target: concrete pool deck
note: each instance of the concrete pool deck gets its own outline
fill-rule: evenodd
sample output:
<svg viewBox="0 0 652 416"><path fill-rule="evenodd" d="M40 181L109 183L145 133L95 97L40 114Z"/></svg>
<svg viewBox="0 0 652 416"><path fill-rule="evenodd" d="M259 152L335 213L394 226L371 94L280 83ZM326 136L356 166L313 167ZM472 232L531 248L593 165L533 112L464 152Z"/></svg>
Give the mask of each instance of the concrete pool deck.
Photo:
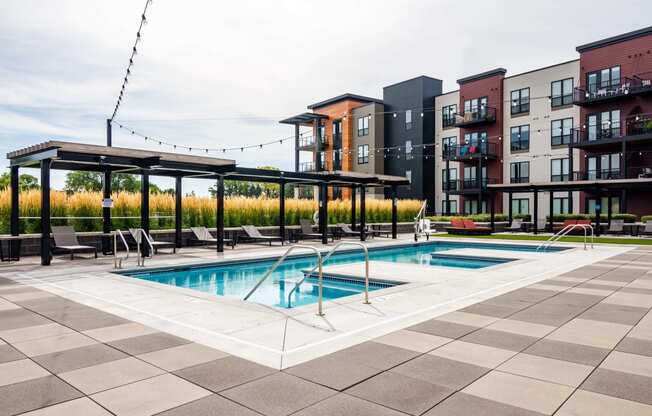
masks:
<svg viewBox="0 0 652 416"><path fill-rule="evenodd" d="M467 269L373 261L370 265L371 278L403 281L402 285L370 292L370 305L362 304L363 294L324 302L325 317L316 316L316 304L289 309L284 309L138 279L113 273L112 264L100 261L61 262L46 269L40 267L27 271L7 271L2 275L76 302L258 363L278 369L286 368L424 321L521 287L554 277L580 267L629 251L633 247L597 246L592 250L583 250L577 245L568 245L575 248L558 252L540 253L469 248L453 249L445 253L492 257L508 257L516 261L480 269ZM181 256L160 255L146 262L148 267L175 266L184 264L213 263L219 259L213 250L193 249ZM241 251L226 251L219 260L247 259L278 255L288 248L279 246L275 248L257 248ZM362 276L362 263L324 267L325 273ZM411 235L403 235L400 241L377 239L368 243L370 247L411 243Z"/></svg>
<svg viewBox="0 0 652 416"><path fill-rule="evenodd" d="M0 277L0 415L28 414L32 416L80 415L234 415L303 416L498 415L527 416L652 415L652 247L633 247L628 251L483 301L281 371L267 367L97 309L5 277ZM55 270L26 265L33 272ZM69 265L88 267L88 262L78 261ZM9 267L1 267L0 276L5 276Z"/></svg>

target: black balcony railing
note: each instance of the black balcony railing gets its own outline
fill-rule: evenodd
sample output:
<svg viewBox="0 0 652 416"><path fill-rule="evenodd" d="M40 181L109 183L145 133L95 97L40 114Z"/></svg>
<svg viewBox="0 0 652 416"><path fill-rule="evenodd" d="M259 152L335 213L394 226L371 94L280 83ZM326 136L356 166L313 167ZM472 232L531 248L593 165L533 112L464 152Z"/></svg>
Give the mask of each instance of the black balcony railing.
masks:
<svg viewBox="0 0 652 416"><path fill-rule="evenodd" d="M624 171L620 169L600 169L598 170L591 170L579 171L573 172L574 180L601 180L620 179L624 179L626 176Z"/></svg>
<svg viewBox="0 0 652 416"><path fill-rule="evenodd" d="M467 191L471 192L478 191L486 189L488 184L496 183L496 180L493 178L484 178L481 180L476 178L470 179L466 179L451 180L450 183L451 186L450 190L459 192L462 191Z"/></svg>
<svg viewBox="0 0 652 416"><path fill-rule="evenodd" d="M610 79L600 83L590 84L574 88L573 103L579 105L587 105L596 102L600 102L640 93L652 91L652 72L647 72L629 77L625 77L617 79Z"/></svg>
<svg viewBox="0 0 652 416"><path fill-rule="evenodd" d="M442 119L442 124L443 128L450 127L455 125L456 119L455 114L453 114L449 116L443 116Z"/></svg>
<svg viewBox="0 0 652 416"><path fill-rule="evenodd" d="M626 135L629 136L645 135L652 134L652 118L648 117L638 116L633 117L635 118L631 118L626 121Z"/></svg>
<svg viewBox="0 0 652 416"><path fill-rule="evenodd" d="M577 128L573 129L573 144L582 144L603 141L603 140L619 138L623 136L621 126L612 126L610 127L604 127L600 126L585 128Z"/></svg>
<svg viewBox="0 0 652 416"><path fill-rule="evenodd" d="M444 145L442 157L446 160L458 160L471 159L486 156L496 157L498 154L498 147L496 143L482 142L481 143L452 145Z"/></svg>
<svg viewBox="0 0 652 416"><path fill-rule="evenodd" d="M442 183L442 189L445 191L457 191L459 186L459 181L457 180L451 179L448 183L444 180Z"/></svg>
<svg viewBox="0 0 652 416"><path fill-rule="evenodd" d="M310 147L314 146L315 142L314 136L300 136L299 139L299 147L301 148Z"/></svg>
<svg viewBox="0 0 652 416"><path fill-rule="evenodd" d="M530 179L529 176L517 176L519 177L514 176L512 177L510 177L510 183L514 184L521 183L529 183Z"/></svg>
<svg viewBox="0 0 652 416"><path fill-rule="evenodd" d="M453 125L460 127L478 124L495 122L496 118L496 109L492 107L485 106L477 109L473 111L469 111L461 113L455 115L455 124Z"/></svg>
<svg viewBox="0 0 652 416"><path fill-rule="evenodd" d="M303 162L299 164L299 172L312 172L317 171L317 164L314 162Z"/></svg>
<svg viewBox="0 0 652 416"><path fill-rule="evenodd" d="M570 177L570 175L568 174L552 174L551 177L551 182L565 182L569 181Z"/></svg>

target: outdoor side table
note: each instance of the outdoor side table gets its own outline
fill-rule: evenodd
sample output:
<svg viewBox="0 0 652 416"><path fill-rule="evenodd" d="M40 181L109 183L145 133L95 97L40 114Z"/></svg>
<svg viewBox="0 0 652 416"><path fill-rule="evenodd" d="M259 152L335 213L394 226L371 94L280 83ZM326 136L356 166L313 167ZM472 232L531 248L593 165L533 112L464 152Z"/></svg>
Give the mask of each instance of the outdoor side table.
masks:
<svg viewBox="0 0 652 416"><path fill-rule="evenodd" d="M18 236L0 236L0 261L4 262L19 261L20 259L20 251L21 247L22 237Z"/></svg>

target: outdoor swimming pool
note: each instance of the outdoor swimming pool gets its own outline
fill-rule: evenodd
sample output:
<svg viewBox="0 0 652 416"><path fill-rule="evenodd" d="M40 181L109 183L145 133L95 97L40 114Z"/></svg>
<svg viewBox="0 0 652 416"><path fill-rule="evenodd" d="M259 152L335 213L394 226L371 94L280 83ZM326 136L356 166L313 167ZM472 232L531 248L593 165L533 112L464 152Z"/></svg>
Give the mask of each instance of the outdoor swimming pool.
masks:
<svg viewBox="0 0 652 416"><path fill-rule="evenodd" d="M180 267L142 271L128 271L121 274L145 280L214 294L242 299L274 263L275 259L241 261L191 267ZM464 256L439 256L432 254L458 248L476 248L515 251L536 251L536 246L504 244L448 242L428 242L392 247L374 248L369 250L369 260L474 269L497 265L510 260L492 259ZM288 259L278 267L250 298L251 301L279 307L288 307L288 295L296 282L304 276L304 271L312 269L316 263L314 256L300 255ZM323 296L325 301L364 292L364 284L351 279L345 280L325 277ZM317 302L317 285L315 279L307 279L293 295L290 304L294 307ZM364 261L364 255L358 250L334 254L325 265L345 264ZM394 285L390 282L371 282L370 291ZM548 251L558 251L562 248L554 248Z"/></svg>

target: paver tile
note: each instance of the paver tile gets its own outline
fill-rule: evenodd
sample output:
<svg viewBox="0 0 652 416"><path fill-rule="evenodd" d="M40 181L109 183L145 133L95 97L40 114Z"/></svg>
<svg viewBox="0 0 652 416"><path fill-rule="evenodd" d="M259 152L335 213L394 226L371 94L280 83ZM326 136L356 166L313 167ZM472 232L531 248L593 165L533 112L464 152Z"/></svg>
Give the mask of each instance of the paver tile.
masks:
<svg viewBox="0 0 652 416"><path fill-rule="evenodd" d="M383 370L371 367L347 359L343 359L330 355L312 360L284 370L285 372L330 388L341 391L359 382L375 375Z"/></svg>
<svg viewBox="0 0 652 416"><path fill-rule="evenodd" d="M345 394L337 394L302 410L292 416L385 416L403 416L404 414L370 402Z"/></svg>
<svg viewBox="0 0 652 416"><path fill-rule="evenodd" d="M50 371L56 374L74 370L124 358L128 355L106 345L97 343L88 346L66 350L34 357L32 359Z"/></svg>
<svg viewBox="0 0 652 416"><path fill-rule="evenodd" d="M122 359L104 363L59 374L61 378L76 388L88 395L159 375L165 371L132 357Z"/></svg>
<svg viewBox="0 0 652 416"><path fill-rule="evenodd" d="M543 337L557 328L549 325L544 325L535 323L520 321L509 319L502 319L486 327L486 329L501 331L519 335L522 335L539 338Z"/></svg>
<svg viewBox="0 0 652 416"><path fill-rule="evenodd" d="M458 392L453 395L423 415L426 416L519 416L541 416L544 414L486 399L461 392Z"/></svg>
<svg viewBox="0 0 652 416"><path fill-rule="evenodd" d="M600 366L600 368L617 371L635 374L648 377L652 377L652 357L615 351L610 354L607 357Z"/></svg>
<svg viewBox="0 0 652 416"><path fill-rule="evenodd" d="M408 330L425 333L438 336L455 339L465 335L473 331L478 329L478 327L458 324L434 319L406 328Z"/></svg>
<svg viewBox="0 0 652 416"><path fill-rule="evenodd" d="M20 309L20 306L17 305L4 299L0 298L0 311L2 311Z"/></svg>
<svg viewBox="0 0 652 416"><path fill-rule="evenodd" d="M501 331L498 331L484 328L460 338L461 341L474 343L515 351L520 351L537 341L538 338Z"/></svg>
<svg viewBox="0 0 652 416"><path fill-rule="evenodd" d="M483 345L456 340L432 351L428 354L436 356L475 365L488 368L493 368L499 365L517 353L510 350L501 349Z"/></svg>
<svg viewBox="0 0 652 416"><path fill-rule="evenodd" d="M174 371L226 357L228 354L213 348L208 347L197 343L190 343L166 349L155 351L137 356L143 360L168 371Z"/></svg>
<svg viewBox="0 0 652 416"><path fill-rule="evenodd" d="M137 323L126 323L113 326L99 328L83 331L84 334L101 342L105 342L105 343L138 336L146 335L158 332L156 329Z"/></svg>
<svg viewBox="0 0 652 416"><path fill-rule="evenodd" d="M585 365L596 366L609 354L609 349L598 348L579 344L550 340L545 338L540 340L522 352L534 355L556 359Z"/></svg>
<svg viewBox="0 0 652 416"><path fill-rule="evenodd" d="M0 364L0 386L3 386L43 377L49 376L50 373L29 359L23 359Z"/></svg>
<svg viewBox="0 0 652 416"><path fill-rule="evenodd" d="M406 330L399 330L373 340L380 343L397 347L414 351L424 353L452 341L452 339L424 333Z"/></svg>
<svg viewBox="0 0 652 416"><path fill-rule="evenodd" d="M615 350L619 351L624 352L652 357L652 341L631 337L626 337L616 346Z"/></svg>
<svg viewBox="0 0 652 416"><path fill-rule="evenodd" d="M454 392L453 389L429 383L425 381L390 372L384 372L347 390L346 393L403 412L414 415L419 415L426 411Z"/></svg>
<svg viewBox="0 0 652 416"><path fill-rule="evenodd" d="M383 344L377 342L369 341L336 352L330 355L354 363L382 370L388 369L413 358L419 355L418 352L406 349Z"/></svg>
<svg viewBox="0 0 652 416"><path fill-rule="evenodd" d="M586 365L521 353L515 356L498 367L497 369L501 371L541 380L565 385L575 387L579 386L589 374L593 371L594 367Z"/></svg>
<svg viewBox="0 0 652 416"><path fill-rule="evenodd" d="M171 374L162 375L95 394L91 398L112 412L122 416L143 416L155 414L210 395L210 392Z"/></svg>
<svg viewBox="0 0 652 416"><path fill-rule="evenodd" d="M604 300L605 303L626 305L629 306L645 308L652 308L652 295L649 294L631 293L620 291L610 296Z"/></svg>
<svg viewBox="0 0 652 416"><path fill-rule="evenodd" d="M21 415L24 416L70 416L74 415L87 416L112 416L109 412L88 398L84 397L82 398L76 399L40 409Z"/></svg>
<svg viewBox="0 0 652 416"><path fill-rule="evenodd" d="M483 327L492 323L499 319L498 318L485 315L481 315L465 312L455 311L438 317L435 319L442 321L451 322L464 325L479 327Z"/></svg>
<svg viewBox="0 0 652 416"><path fill-rule="evenodd" d="M78 391L63 381L54 376L48 376L23 382L0 387L0 416L5 416L12 415L37 409L81 397L82 393Z"/></svg>
<svg viewBox="0 0 652 416"><path fill-rule="evenodd" d="M27 357L26 356L14 348L10 345L6 344L2 344L0 347L0 363L3 363L22 359Z"/></svg>
<svg viewBox="0 0 652 416"><path fill-rule="evenodd" d="M466 393L507 404L512 406L519 407L546 414L552 414L570 395L574 390L570 387L546 382L529 378L496 371L492 371L462 390Z"/></svg>
<svg viewBox="0 0 652 416"><path fill-rule="evenodd" d="M0 331L0 337L8 341L6 342L15 343L50 337L72 333L74 332L73 330L57 323L49 323L42 325L30 326L22 328L18 328L10 330Z"/></svg>
<svg viewBox="0 0 652 416"><path fill-rule="evenodd" d="M544 303L534 305L511 316L510 319L547 325L552 326L559 326L572 319L585 311L589 307L576 305L565 305L545 304Z"/></svg>
<svg viewBox="0 0 652 416"><path fill-rule="evenodd" d="M561 327L547 336L547 339L580 344L602 348L614 348L632 327L627 325L584 319L574 319Z"/></svg>
<svg viewBox="0 0 652 416"><path fill-rule="evenodd" d="M29 290L29 291L14 293L5 293L7 292L2 293L2 297L11 302L18 302L26 300L38 299L57 296L53 294L45 291L37 290Z"/></svg>
<svg viewBox="0 0 652 416"><path fill-rule="evenodd" d="M335 394L336 391L301 379L285 373L280 372L255 381L224 391L220 394L249 408L269 416L285 416L302 409Z"/></svg>
<svg viewBox="0 0 652 416"><path fill-rule="evenodd" d="M577 390L562 406L556 414L558 416L589 416L602 415L637 416L652 415L652 407L644 404L583 390Z"/></svg>
<svg viewBox="0 0 652 416"><path fill-rule="evenodd" d="M596 321L601 321L629 325L634 325L648 312L648 308L641 308L624 305L604 303L599 303L584 312L577 318L584 319L588 319Z"/></svg>
<svg viewBox="0 0 652 416"><path fill-rule="evenodd" d="M50 320L40 315L24 309L12 309L8 310L0 311L0 331L13 330L11 329L22 328L30 326L41 325L52 323Z"/></svg>
<svg viewBox="0 0 652 416"><path fill-rule="evenodd" d="M110 345L130 355L138 355L150 352L169 348L190 343L191 341L166 333L160 332L156 333L123 339L107 343Z"/></svg>
<svg viewBox="0 0 652 416"><path fill-rule="evenodd" d="M233 416L257 416L260 415L242 406L216 394L213 394L200 399L160 413L157 416Z"/></svg>
<svg viewBox="0 0 652 416"><path fill-rule="evenodd" d="M481 302L467 307L461 310L461 311L475 314L484 315L500 318L504 318L522 309L516 306L495 305L489 303ZM523 306L524 309L529 304Z"/></svg>
<svg viewBox="0 0 652 416"><path fill-rule="evenodd" d="M487 368L478 366L431 355L424 355L401 365L390 370L392 372L415 378L453 389L460 389L477 379L490 370Z"/></svg>
<svg viewBox="0 0 652 416"><path fill-rule="evenodd" d="M14 347L26 355L31 357L58 352L90 345L98 343L96 341L81 334L75 332L66 334L26 341L14 344Z"/></svg>
<svg viewBox="0 0 652 416"><path fill-rule="evenodd" d="M629 400L652 405L652 394L650 394L650 386L652 386L652 378L624 372L610 370L598 367L580 387L581 389Z"/></svg>
<svg viewBox="0 0 652 416"><path fill-rule="evenodd" d="M278 371L240 358L229 356L211 362L179 370L175 374L183 378L212 391L217 392L272 374Z"/></svg>

